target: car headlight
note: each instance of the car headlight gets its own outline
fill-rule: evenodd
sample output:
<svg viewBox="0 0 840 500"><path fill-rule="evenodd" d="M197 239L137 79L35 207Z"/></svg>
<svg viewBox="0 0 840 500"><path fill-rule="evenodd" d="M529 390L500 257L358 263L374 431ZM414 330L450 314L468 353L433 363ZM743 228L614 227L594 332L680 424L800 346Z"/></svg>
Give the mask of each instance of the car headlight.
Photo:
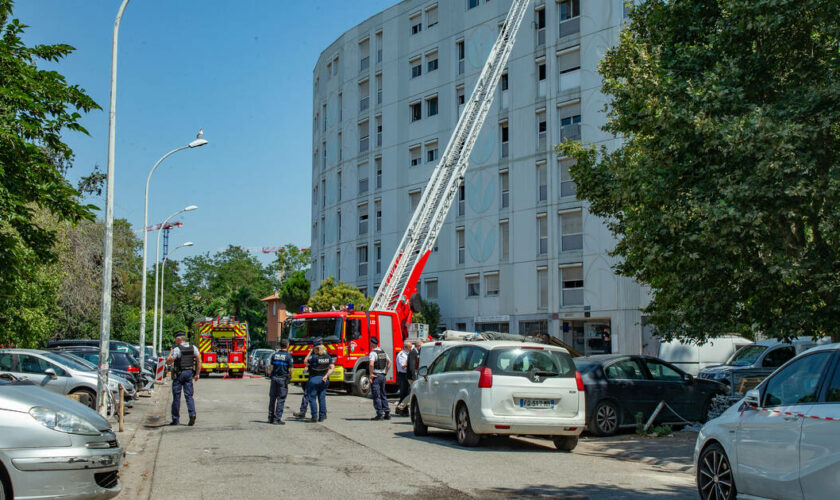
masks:
<svg viewBox="0 0 840 500"><path fill-rule="evenodd" d="M45 407L34 407L28 412L32 417L42 425L53 430L72 434L93 435L99 435L100 433L96 427L88 421L71 414L63 411Z"/></svg>
<svg viewBox="0 0 840 500"><path fill-rule="evenodd" d="M728 373L726 372L718 372L713 374L713 378L714 380L718 380L726 378L728 375Z"/></svg>

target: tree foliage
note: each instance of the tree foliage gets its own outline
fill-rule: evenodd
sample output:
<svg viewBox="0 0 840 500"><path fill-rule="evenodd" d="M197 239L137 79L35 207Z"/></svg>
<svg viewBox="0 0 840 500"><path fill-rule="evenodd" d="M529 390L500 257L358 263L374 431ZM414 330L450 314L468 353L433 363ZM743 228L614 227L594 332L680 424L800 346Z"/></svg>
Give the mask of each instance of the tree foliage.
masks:
<svg viewBox="0 0 840 500"><path fill-rule="evenodd" d="M620 43L608 51L599 69L610 104L605 131L626 139L622 146L614 150L563 143L558 153L576 157L577 163L570 171L578 186L578 196L590 202L590 212L605 218L618 240L614 253L619 258L618 271L651 286L653 298L647 310L651 321L663 335L700 339L722 333L755 330L773 337L834 335L840 330L840 162L840 3L835 0L650 0L633 9L631 25L620 34Z"/></svg>
<svg viewBox="0 0 840 500"><path fill-rule="evenodd" d="M357 288L352 285L341 282L336 282L333 277L329 277L322 281L319 288L308 301L308 306L317 312L336 310L349 304L353 304L356 310L366 310L370 307L371 298L367 297Z"/></svg>
<svg viewBox="0 0 840 500"><path fill-rule="evenodd" d="M306 270L299 270L288 276L282 283L278 292L279 299L286 305L287 310L293 313L297 312L302 305L306 305L310 297L310 283L305 276Z"/></svg>
<svg viewBox="0 0 840 500"><path fill-rule="evenodd" d="M429 327L429 331L433 333L437 331L438 326L440 322L441 316L440 308L438 304L434 302L424 300L422 303L421 312L413 315L412 319L412 323L418 323L427 324Z"/></svg>

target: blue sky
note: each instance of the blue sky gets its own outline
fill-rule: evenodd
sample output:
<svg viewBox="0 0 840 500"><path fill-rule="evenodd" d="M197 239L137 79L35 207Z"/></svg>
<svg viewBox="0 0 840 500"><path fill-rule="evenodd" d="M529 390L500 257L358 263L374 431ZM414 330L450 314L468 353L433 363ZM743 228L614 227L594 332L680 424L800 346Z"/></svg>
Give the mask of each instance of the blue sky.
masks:
<svg viewBox="0 0 840 500"><path fill-rule="evenodd" d="M115 193L115 217L128 219L138 230L143 224L143 187L151 166L165 153L192 141L201 126L210 145L180 152L164 161L151 179L149 223L158 222L186 205L196 204L200 209L181 216L184 226L171 232L171 246L190 240L196 245L179 251L178 257L218 251L233 243L253 250L265 263L271 259L260 254L260 247L292 243L306 248L310 242L310 214L312 71L321 51L348 29L398 1L394 0L131 0L122 21L119 40ZM91 136L69 132L64 137L77 156L70 176L74 181L97 165L106 170L112 27L121 0L17 0L13 15L29 26L24 35L26 44L68 43L77 50L57 65L43 65L64 74L68 81L85 89L103 109L89 113L81 120ZM104 209L104 197L90 201ZM154 258L153 239L149 239L150 261Z"/></svg>

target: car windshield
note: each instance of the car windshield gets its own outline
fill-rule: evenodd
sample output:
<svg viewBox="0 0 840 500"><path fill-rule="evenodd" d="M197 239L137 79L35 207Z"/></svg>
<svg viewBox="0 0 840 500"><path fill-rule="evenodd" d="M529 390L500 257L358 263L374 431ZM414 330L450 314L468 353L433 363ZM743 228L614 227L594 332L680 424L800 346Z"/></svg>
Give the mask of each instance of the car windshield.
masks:
<svg viewBox="0 0 840 500"><path fill-rule="evenodd" d="M767 348L767 346L753 344L742 348L737 351L727 360L726 365L735 366L748 366L753 365L760 356Z"/></svg>
<svg viewBox="0 0 840 500"><path fill-rule="evenodd" d="M296 319L292 321L289 330L289 338L290 342L299 344L310 343L312 339L319 337L324 341L340 341L343 319L334 317L324 317L322 318L316 318Z"/></svg>
<svg viewBox="0 0 840 500"><path fill-rule="evenodd" d="M96 366L84 359L72 353L66 352L56 352L57 355L75 362L87 368L88 369L84 371L92 371L96 370Z"/></svg>
<svg viewBox="0 0 840 500"><path fill-rule="evenodd" d="M89 371L89 368L78 361L68 357L52 352L44 352L43 355L47 358L68 368L79 371Z"/></svg>
<svg viewBox="0 0 840 500"><path fill-rule="evenodd" d="M564 377L573 377L575 372L575 366L568 354L558 351L549 349L513 348L495 349L488 365L494 374L505 375L526 375L530 372L537 372L543 374Z"/></svg>
<svg viewBox="0 0 840 500"><path fill-rule="evenodd" d="M588 373L596 369L600 364L600 363L582 358L577 358L574 363L578 371L582 373Z"/></svg>

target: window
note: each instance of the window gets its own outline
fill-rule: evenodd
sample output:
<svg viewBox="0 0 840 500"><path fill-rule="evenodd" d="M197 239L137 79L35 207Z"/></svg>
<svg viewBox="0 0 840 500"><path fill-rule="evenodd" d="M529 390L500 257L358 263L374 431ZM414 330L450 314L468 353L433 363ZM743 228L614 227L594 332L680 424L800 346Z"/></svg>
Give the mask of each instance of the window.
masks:
<svg viewBox="0 0 840 500"><path fill-rule="evenodd" d="M410 211L413 213L419 205L421 198L421 190L410 191L409 193Z"/></svg>
<svg viewBox="0 0 840 500"><path fill-rule="evenodd" d="M561 197L576 196L576 184L572 179L569 170L570 167L575 164L575 160L571 159L559 159L561 189L560 192Z"/></svg>
<svg viewBox="0 0 840 500"><path fill-rule="evenodd" d="M382 104L382 77L381 73L380 73L375 76L376 83L377 101L377 105Z"/></svg>
<svg viewBox="0 0 840 500"><path fill-rule="evenodd" d="M535 18L536 40L537 46L545 46L546 28L546 23L545 8L541 8L535 12Z"/></svg>
<svg viewBox="0 0 840 500"><path fill-rule="evenodd" d="M336 270L335 274L336 276L336 280L339 281L341 280L341 252L339 249L336 253Z"/></svg>
<svg viewBox="0 0 840 500"><path fill-rule="evenodd" d="M463 180L459 186L458 199L458 211L457 216L465 216L465 186Z"/></svg>
<svg viewBox="0 0 840 500"><path fill-rule="evenodd" d="M543 202L547 201L547 172L546 163L544 160L536 165L537 194L537 202Z"/></svg>
<svg viewBox="0 0 840 500"><path fill-rule="evenodd" d="M341 201L342 197L342 173L340 170L337 173L336 188L337 201Z"/></svg>
<svg viewBox="0 0 840 500"><path fill-rule="evenodd" d="M343 159L342 142L343 144L342 133L338 131L337 135L337 139L338 159L339 162Z"/></svg>
<svg viewBox="0 0 840 500"><path fill-rule="evenodd" d="M582 266L561 267L561 279L562 301L562 306L579 305L583 305L583 277Z"/></svg>
<svg viewBox="0 0 840 500"><path fill-rule="evenodd" d="M519 334L526 336L549 335L548 320L533 320L531 321L519 321Z"/></svg>
<svg viewBox="0 0 840 500"><path fill-rule="evenodd" d="M456 228L457 256L457 264L465 264L465 240L464 229L465 228L461 227Z"/></svg>
<svg viewBox="0 0 840 500"><path fill-rule="evenodd" d="M375 255L375 272L377 275L381 274L381 261L382 251L380 242L376 242L374 245Z"/></svg>
<svg viewBox="0 0 840 500"><path fill-rule="evenodd" d="M434 360L428 369L428 374L431 375L443 373L445 368L454 349L450 349L445 351L439 356Z"/></svg>
<svg viewBox="0 0 840 500"><path fill-rule="evenodd" d="M322 254L320 258L320 276L322 279L326 279L325 266L325 255Z"/></svg>
<svg viewBox="0 0 840 500"><path fill-rule="evenodd" d="M826 393L825 402L840 402L840 363L835 368L834 373L830 381ZM0 370L3 370L2 366L0 366Z"/></svg>
<svg viewBox="0 0 840 500"><path fill-rule="evenodd" d="M435 6L429 7L426 11L426 24L427 28L431 28L438 24L438 5L433 5Z"/></svg>
<svg viewBox="0 0 840 500"><path fill-rule="evenodd" d="M446 372L464 372L473 371L484 363L487 356L487 350L473 346L462 346L454 349L449 361Z"/></svg>
<svg viewBox="0 0 840 500"><path fill-rule="evenodd" d="M420 13L419 13L409 18L409 23L411 27L411 34L416 35L422 31L422 19Z"/></svg>
<svg viewBox="0 0 840 500"><path fill-rule="evenodd" d="M370 101L369 90L369 80L365 79L358 84L360 100L359 108L360 112L362 112L368 109Z"/></svg>
<svg viewBox="0 0 840 500"><path fill-rule="evenodd" d="M437 141L425 144L426 150L426 162L435 162L438 158L438 146Z"/></svg>
<svg viewBox="0 0 840 500"><path fill-rule="evenodd" d="M375 200L375 228L376 232L381 232L382 213L381 204L381 200Z"/></svg>
<svg viewBox="0 0 840 500"><path fill-rule="evenodd" d="M368 269L367 270L368 262L368 248L366 245L364 246L357 247L358 277L366 277Z"/></svg>
<svg viewBox="0 0 840 500"><path fill-rule="evenodd" d="M410 148L409 147L410 165L412 167L417 166L422 163L422 156L421 147L418 145Z"/></svg>
<svg viewBox="0 0 840 500"><path fill-rule="evenodd" d="M560 74L559 79L559 90L564 91L580 87L580 50L578 46L571 49L567 49L557 55L558 69Z"/></svg>
<svg viewBox="0 0 840 500"><path fill-rule="evenodd" d="M638 361L634 359L625 359L612 364L606 367L606 378L614 380L647 380Z"/></svg>
<svg viewBox="0 0 840 500"><path fill-rule="evenodd" d="M18 361L21 373L43 375L45 371L50 368L55 368L48 361L32 355L20 353L18 356Z"/></svg>
<svg viewBox="0 0 840 500"><path fill-rule="evenodd" d="M343 119L343 93L339 93L338 96L338 120L340 123Z"/></svg>
<svg viewBox="0 0 840 500"><path fill-rule="evenodd" d="M661 381L682 382L683 378L682 374L675 369L659 361L655 361L648 358L645 362L650 373L653 379Z"/></svg>
<svg viewBox="0 0 840 500"><path fill-rule="evenodd" d="M358 124L359 144L359 152L362 153L369 151L369 122L370 121L366 120Z"/></svg>
<svg viewBox="0 0 840 500"><path fill-rule="evenodd" d="M321 183L321 204L322 208L325 207L326 203L326 180L322 178Z"/></svg>
<svg viewBox="0 0 840 500"><path fill-rule="evenodd" d="M539 81L543 81L546 79L547 75L546 63L543 61L539 62L538 62L537 68L538 74L538 79Z"/></svg>
<svg viewBox="0 0 840 500"><path fill-rule="evenodd" d="M509 77L507 72L506 72L501 75L500 82L500 87L502 91L506 91L509 90Z"/></svg>
<svg viewBox="0 0 840 500"><path fill-rule="evenodd" d="M322 170L326 170L327 160L327 142L325 141L323 142L322 143L322 153L323 151L322 160Z"/></svg>
<svg viewBox="0 0 840 500"><path fill-rule="evenodd" d="M582 250L582 211L578 211L560 214L561 230L561 247L562 251Z"/></svg>
<svg viewBox="0 0 840 500"><path fill-rule="evenodd" d="M545 255L548 253L547 214L543 213L537 215L537 223L538 255Z"/></svg>
<svg viewBox="0 0 840 500"><path fill-rule="evenodd" d="M368 233L368 203L363 203L358 206L358 214L359 226L358 224L359 235L363 235Z"/></svg>
<svg viewBox="0 0 840 500"><path fill-rule="evenodd" d="M382 184L382 157L378 157L373 161L375 162L376 176L376 188L381 190Z"/></svg>
<svg viewBox="0 0 840 500"><path fill-rule="evenodd" d="M380 31L375 34L377 55L376 56L376 62L381 63L382 61L383 33Z"/></svg>
<svg viewBox="0 0 840 500"><path fill-rule="evenodd" d="M411 69L411 78L416 78L422 75L422 62L419 56L410 60L409 62Z"/></svg>
<svg viewBox="0 0 840 500"><path fill-rule="evenodd" d="M509 208L510 204L509 172L505 170L499 173L500 197L500 208Z"/></svg>
<svg viewBox="0 0 840 500"><path fill-rule="evenodd" d="M376 129L376 146L381 148L382 144L382 117L383 116L379 115L375 117Z"/></svg>
<svg viewBox="0 0 840 500"><path fill-rule="evenodd" d="M548 309L548 269L545 267L537 268L537 304L539 309Z"/></svg>
<svg viewBox="0 0 840 500"><path fill-rule="evenodd" d="M325 239L326 231L325 216L322 215L321 218L320 228L321 230L320 238L322 248L325 244Z"/></svg>
<svg viewBox="0 0 840 500"><path fill-rule="evenodd" d="M478 275L471 275L466 277L467 293L467 297L480 297L480 283Z"/></svg>
<svg viewBox="0 0 840 500"><path fill-rule="evenodd" d="M537 137L537 151L545 151L547 144L547 130L546 113L544 109L536 113Z"/></svg>
<svg viewBox="0 0 840 500"><path fill-rule="evenodd" d="M498 272L492 272L490 273L485 273L485 292L487 296L499 296L499 276Z"/></svg>
<svg viewBox="0 0 840 500"><path fill-rule="evenodd" d="M370 42L369 38L368 38L359 43L360 63L360 72L369 69L370 57Z"/></svg>
<svg viewBox="0 0 840 500"><path fill-rule="evenodd" d="M341 210L337 210L337 242L341 242L341 238L342 236L341 231L342 221L342 217Z"/></svg>
<svg viewBox="0 0 840 500"><path fill-rule="evenodd" d="M422 117L422 107L420 102L409 104L410 108L410 118L411 122L419 121Z"/></svg>
<svg viewBox="0 0 840 500"><path fill-rule="evenodd" d="M581 124L580 105L579 103L575 105L565 106L560 108L560 140L561 142L567 139L572 140L580 140L581 136Z"/></svg>
<svg viewBox="0 0 840 500"><path fill-rule="evenodd" d="M467 0L467 9L471 9L479 6L479 0Z"/></svg>
<svg viewBox="0 0 840 500"><path fill-rule="evenodd" d="M438 55L437 50L426 54L426 60L427 72L431 72L437 70L439 65L438 59Z"/></svg>
<svg viewBox="0 0 840 500"><path fill-rule="evenodd" d="M322 115L323 131L327 131L327 123L328 119L327 114L327 104L323 104L322 109Z"/></svg>
<svg viewBox="0 0 840 500"><path fill-rule="evenodd" d="M429 117L434 116L438 114L438 97L434 96L426 99L427 116Z"/></svg>
<svg viewBox="0 0 840 500"><path fill-rule="evenodd" d="M833 353L828 350L801 357L775 374L766 385L763 397L763 406L769 407L812 403L818 401L818 384L823 372Z"/></svg>
<svg viewBox="0 0 840 500"><path fill-rule="evenodd" d="M563 0L560 2L560 18L561 22L571 19L580 15L580 0Z"/></svg>
<svg viewBox="0 0 840 500"><path fill-rule="evenodd" d="M501 158L507 158L509 155L509 130L508 121L503 121L505 122L500 123L501 153Z"/></svg>
<svg viewBox="0 0 840 500"><path fill-rule="evenodd" d="M456 89L456 100L458 117L462 112L465 104L465 100L464 87L459 85Z"/></svg>
<svg viewBox="0 0 840 500"><path fill-rule="evenodd" d="M328 62L326 66L328 80L330 80L332 76L332 63L330 62Z"/></svg>
<svg viewBox="0 0 840 500"><path fill-rule="evenodd" d="M762 367L767 368L778 368L795 356L795 349L792 345L774 349L767 353L762 361Z"/></svg>
<svg viewBox="0 0 840 500"><path fill-rule="evenodd" d="M505 219L499 222L500 240L500 260L505 261L509 260L509 221Z"/></svg>
<svg viewBox="0 0 840 500"><path fill-rule="evenodd" d="M336 56L333 61L333 75L336 76L338 75L339 69L339 60L338 56Z"/></svg>
<svg viewBox="0 0 840 500"><path fill-rule="evenodd" d="M358 166L358 177L357 175L358 183L358 192L360 195L368 192L369 187L368 170L368 163L363 163Z"/></svg>
<svg viewBox="0 0 840 500"><path fill-rule="evenodd" d="M436 300L438 297L438 279L428 279L424 282L425 288L425 294L424 298L428 300Z"/></svg>
<svg viewBox="0 0 840 500"><path fill-rule="evenodd" d="M460 75L464 73L465 69L464 58L465 60L465 53L464 40L456 41L456 50L457 70L457 74Z"/></svg>

